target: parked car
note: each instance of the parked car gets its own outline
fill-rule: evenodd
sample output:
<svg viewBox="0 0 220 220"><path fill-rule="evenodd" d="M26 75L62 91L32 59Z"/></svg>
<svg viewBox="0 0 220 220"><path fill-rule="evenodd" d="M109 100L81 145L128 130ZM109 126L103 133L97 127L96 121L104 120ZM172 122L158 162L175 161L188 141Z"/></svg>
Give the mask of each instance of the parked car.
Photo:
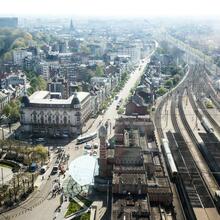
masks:
<svg viewBox="0 0 220 220"><path fill-rule="evenodd" d="M37 164L34 162L30 165L29 170L31 172L35 172L37 169Z"/></svg>

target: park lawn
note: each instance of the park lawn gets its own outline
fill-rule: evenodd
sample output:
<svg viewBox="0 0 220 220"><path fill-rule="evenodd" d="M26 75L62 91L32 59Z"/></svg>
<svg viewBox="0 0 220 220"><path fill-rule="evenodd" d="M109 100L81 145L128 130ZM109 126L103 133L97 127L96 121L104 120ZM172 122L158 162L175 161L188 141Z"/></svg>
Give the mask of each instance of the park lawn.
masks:
<svg viewBox="0 0 220 220"><path fill-rule="evenodd" d="M79 204L74 201L71 201L68 206L67 213L66 211L65 217L66 217L80 210L81 209L83 208L79 205Z"/></svg>
<svg viewBox="0 0 220 220"><path fill-rule="evenodd" d="M89 212L87 213L86 213L74 219L77 220L90 220L90 212Z"/></svg>
<svg viewBox="0 0 220 220"><path fill-rule="evenodd" d="M9 165L2 163L0 163L0 169L1 167L4 168L2 167L7 168L11 168L12 170L13 167Z"/></svg>

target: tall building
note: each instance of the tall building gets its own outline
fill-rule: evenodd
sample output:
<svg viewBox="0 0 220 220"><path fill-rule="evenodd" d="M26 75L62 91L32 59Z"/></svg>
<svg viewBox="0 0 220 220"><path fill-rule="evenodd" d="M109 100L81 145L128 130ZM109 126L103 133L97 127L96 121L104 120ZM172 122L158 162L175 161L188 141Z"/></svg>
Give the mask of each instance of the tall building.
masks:
<svg viewBox="0 0 220 220"><path fill-rule="evenodd" d="M0 17L0 28L17 28L18 24L18 18L16 17Z"/></svg>

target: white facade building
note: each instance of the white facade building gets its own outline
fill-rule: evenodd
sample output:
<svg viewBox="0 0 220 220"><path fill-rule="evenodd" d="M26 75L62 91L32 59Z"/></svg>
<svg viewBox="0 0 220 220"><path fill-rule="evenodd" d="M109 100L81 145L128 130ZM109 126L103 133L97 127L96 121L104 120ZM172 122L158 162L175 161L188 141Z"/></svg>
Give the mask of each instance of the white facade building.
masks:
<svg viewBox="0 0 220 220"><path fill-rule="evenodd" d="M91 98L89 93L85 92L80 92L76 93L67 99L63 99L51 98L53 97L57 97L56 94L51 93L47 91L38 91L29 97L25 96L22 98L21 113L21 119L22 131L43 136L60 136L67 135L73 137L81 134L83 125L90 116L91 114Z"/></svg>

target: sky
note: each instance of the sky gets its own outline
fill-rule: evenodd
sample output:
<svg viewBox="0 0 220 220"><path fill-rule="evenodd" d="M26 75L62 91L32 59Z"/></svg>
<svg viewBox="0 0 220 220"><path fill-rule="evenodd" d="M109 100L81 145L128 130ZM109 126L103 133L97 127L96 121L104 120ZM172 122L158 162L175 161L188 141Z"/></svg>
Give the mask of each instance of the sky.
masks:
<svg viewBox="0 0 220 220"><path fill-rule="evenodd" d="M42 15L54 15L61 16L65 15L78 16L89 16L104 17L108 16L123 17L138 17L161 16L220 16L220 0L0 0L0 15L15 16L22 15L31 15L35 16Z"/></svg>

